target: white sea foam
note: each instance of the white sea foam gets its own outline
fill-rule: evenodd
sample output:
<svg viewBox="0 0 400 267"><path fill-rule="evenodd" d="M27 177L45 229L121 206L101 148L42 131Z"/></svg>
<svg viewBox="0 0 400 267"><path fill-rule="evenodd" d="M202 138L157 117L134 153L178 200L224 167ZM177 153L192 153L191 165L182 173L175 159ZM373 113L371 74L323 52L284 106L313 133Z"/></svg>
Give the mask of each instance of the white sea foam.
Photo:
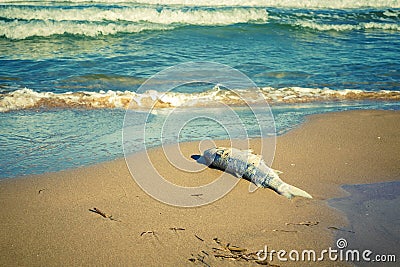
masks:
<svg viewBox="0 0 400 267"><path fill-rule="evenodd" d="M372 0L337 0L333 1L325 0L250 0L246 1L228 0L215 1L213 0L138 0L134 2L140 3L161 4L195 5L208 6L220 5L221 6L256 6L279 7L311 8L349 8L372 7L400 7L400 1L394 0L378 0L380 1ZM113 0L107 0L110 1L115 1Z"/></svg>
<svg viewBox="0 0 400 267"><path fill-rule="evenodd" d="M205 6L212 5L236 6L234 5L252 6L289 7L302 8L349 8L372 7L400 7L400 1L394 0L337 0L333 1L325 0L250 0L246 1L226 0L219 1L209 0L138 0L137 2L141 3L162 4L176 4L187 5L191 4L196 5L203 5Z"/></svg>
<svg viewBox="0 0 400 267"><path fill-rule="evenodd" d="M53 35L69 34L93 37L100 35L107 35L119 33L135 33L147 30L165 30L174 28L170 25L146 24L125 24L127 25L113 23L101 24L96 24L80 22L75 23L66 21L16 21L10 22L0 21L0 35L10 39L23 39L34 36L40 36L45 37Z"/></svg>
<svg viewBox="0 0 400 267"><path fill-rule="evenodd" d="M267 20L267 11L262 8L236 8L220 9L216 8L206 9L187 9L168 7L170 8L144 7L117 7L101 8L97 7L73 8L61 9L61 8L13 6L0 8L0 17L8 20L0 20L0 35L10 39L24 39L33 36L40 36L44 37L55 35L68 34L90 36L107 35L121 33L135 33L147 30L167 30L175 28L178 25L229 25L239 23L265 23Z"/></svg>
<svg viewBox="0 0 400 267"><path fill-rule="evenodd" d="M360 30L375 29L393 31L400 31L400 24L390 23L373 22L354 24L322 24L317 22L309 21L299 21L294 24L299 27L307 28L319 31L345 31Z"/></svg>
<svg viewBox="0 0 400 267"><path fill-rule="evenodd" d="M400 31L400 24L388 23L380 23L370 22L368 23L363 23L362 26L363 28L368 29L379 29L393 31Z"/></svg>
<svg viewBox="0 0 400 267"><path fill-rule="evenodd" d="M267 11L262 8L253 8L205 9L184 9L169 7L170 8L147 7L116 7L100 8L96 7L80 8L70 8L66 9L42 7L27 8L23 7L10 6L0 9L0 17L9 19L24 20L61 21L86 21L90 22L109 21L149 22L159 24L172 24L177 23L191 25L226 25L238 23L254 22L258 21L263 22L267 21Z"/></svg>
<svg viewBox="0 0 400 267"><path fill-rule="evenodd" d="M383 16L384 15L388 17L399 17L400 15L400 10L385 10L387 11L383 12Z"/></svg>
<svg viewBox="0 0 400 267"><path fill-rule="evenodd" d="M337 0L333 1L325 0L249 0L245 1L229 0L221 0L217 1L213 0L65 0L62 2L73 3L110 3L119 4L119 3L134 4L169 5L200 6L244 6L267 7L283 7L306 8L338 8L336 9L351 8L376 7L378 8L383 7L400 8L400 1L396 0ZM9 2L20 4L25 4L27 3L35 5L45 2L52 3L52 0L32 1L28 1L10 0Z"/></svg>
<svg viewBox="0 0 400 267"><path fill-rule="evenodd" d="M144 109L153 108L158 109L162 108L181 107L187 108L194 107L211 107L216 106L217 102L229 105L240 106L247 103L256 104L262 104L266 101L271 104L288 103L301 103L323 101L352 100L400 100L400 91L390 91L386 90L376 91L369 91L346 89L348 90L334 90L327 88L320 89L316 88L289 87L283 88L264 87L259 90L222 90L217 87L213 89L199 93L160 92L153 90L148 91L141 94L129 91L120 92L122 91L78 92L61 93L45 92L37 92L27 88L14 91L10 93L0 94L0 112L5 112L14 110L38 108L101 108Z"/></svg>
<svg viewBox="0 0 400 267"><path fill-rule="evenodd" d="M75 4L42 1L32 2L37 5L22 5L10 4L0 7L0 35L10 39L22 39L34 36L46 36L68 34L90 36L107 35L121 33L135 33L147 30L168 30L187 25L214 26L230 25L240 23L264 24L269 22L322 31L345 31L370 29L375 30L381 30L400 31L400 26L398 22L399 10L391 9L380 12L366 11L337 11L323 12L323 10L316 12L300 11L290 14L271 11L270 20L267 9L272 6L315 8L324 9L328 8L373 7L400 7L400 0L394 1L373 1L319 1L315 0L301 1L288 0L276 1L260 1L256 0L240 4L235 1L202 1L198 2L186 1L176 1L162 2L170 5L148 5L159 3L151 0L143 3L129 1L125 3L118 1L113 5L102 2L95 4L83 1L74 1Z"/></svg>

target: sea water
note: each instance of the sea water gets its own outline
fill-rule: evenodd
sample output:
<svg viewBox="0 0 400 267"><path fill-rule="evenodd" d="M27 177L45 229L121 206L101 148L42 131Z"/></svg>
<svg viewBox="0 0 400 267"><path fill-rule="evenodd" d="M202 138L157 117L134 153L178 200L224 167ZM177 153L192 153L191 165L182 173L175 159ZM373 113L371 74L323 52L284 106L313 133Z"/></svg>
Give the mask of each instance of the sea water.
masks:
<svg viewBox="0 0 400 267"><path fill-rule="evenodd" d="M225 88L216 84L197 83L180 87L169 92L156 85L150 91L140 92L140 86L158 72L182 63L203 61L221 63L236 69L249 77L260 89L262 97L254 100L258 105L269 104L272 109L276 129L266 135L281 134L301 123L306 115L335 111L357 109L381 109L398 110L400 106L400 1L393 0L333 1L322 0L248 1L223 1L140 0L136 1L120 0L85 1L81 0L57 1L10 1L0 2L0 178L56 171L123 157L122 132L126 111L130 104L131 127L139 134L124 145L128 153L143 149L143 142L149 147L159 146L164 141L168 143L206 139L244 138L241 134L231 136L214 122L200 119L189 123L180 131L178 141L173 135L160 137L157 133L167 118L169 109L179 109L180 114L196 114L201 119L218 112L215 103L231 104L245 126L248 138L262 135L240 100L231 93L239 88ZM134 123L146 120L147 140L142 139L143 125ZM255 88L240 88L245 95L253 96ZM150 114L142 111L155 103L159 103Z"/></svg>

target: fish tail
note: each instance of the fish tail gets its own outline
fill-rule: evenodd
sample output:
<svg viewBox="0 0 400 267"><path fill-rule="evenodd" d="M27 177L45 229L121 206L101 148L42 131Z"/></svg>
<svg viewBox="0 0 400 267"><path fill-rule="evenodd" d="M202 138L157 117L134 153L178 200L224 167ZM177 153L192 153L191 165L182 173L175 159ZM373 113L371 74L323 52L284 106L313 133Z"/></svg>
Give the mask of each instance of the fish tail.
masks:
<svg viewBox="0 0 400 267"><path fill-rule="evenodd" d="M303 190L300 189L294 186L284 183L278 187L278 193L290 199L293 197L298 196L308 198L312 198L312 196Z"/></svg>

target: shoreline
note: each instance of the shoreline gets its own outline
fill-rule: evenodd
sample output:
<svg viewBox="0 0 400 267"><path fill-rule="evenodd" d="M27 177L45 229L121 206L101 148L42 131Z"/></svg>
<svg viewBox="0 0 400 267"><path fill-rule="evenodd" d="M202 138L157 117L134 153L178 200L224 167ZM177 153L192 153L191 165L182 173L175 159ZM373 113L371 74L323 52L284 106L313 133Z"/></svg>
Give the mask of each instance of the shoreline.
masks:
<svg viewBox="0 0 400 267"><path fill-rule="evenodd" d="M305 190L313 196L313 200L297 198L289 200L268 189L260 189L253 193L248 193L248 182L242 179L231 192L214 203L196 208L177 208L158 202L149 196L133 181L123 159L65 171L0 180L0 203L4 208L0 220L4 226L1 230L1 248L0 263L7 265L87 265L102 264L139 265L190 265L193 258L195 265L203 264L200 259L211 265L257 266L255 262L215 258L212 247L219 246L215 240L246 248L250 251L258 251L266 245L273 250L310 249L320 251L334 245L333 241L338 229L345 228L348 223L343 213L329 206L326 200L346 196L340 185L392 181L399 180L400 152L395 149L400 145L397 127L400 121L400 113L395 111L364 110L322 114L307 117L305 122L281 136L277 137L275 157L272 167L284 172L281 176L282 180ZM171 166L158 148L147 150L155 166L171 181L188 186L198 185L221 176L221 171L207 168L197 173L185 173ZM188 159L199 150L198 142L181 143L182 152ZM144 151L131 156L138 166L142 166ZM113 221L88 210L97 208L112 216ZM284 262L274 261L271 263L287 266L295 266L297 262ZM256 151L260 140L250 140ZM331 266L333 262L325 261L320 265ZM227 141L215 141L220 145Z"/></svg>
<svg viewBox="0 0 400 267"><path fill-rule="evenodd" d="M119 109L112 110L106 109L98 110L102 115L100 121L106 125L110 125L111 128L99 129L100 133L104 134L104 138L110 138L109 143L99 145L95 133L88 130L93 127L98 127L96 122L83 123L80 112L85 110L80 109L56 109L44 110L40 109L28 111L29 116L24 116L22 123L16 126L15 131L24 132L24 126L31 124L30 120L41 117L43 122L36 125L44 131L55 132L63 132L73 128L82 123L82 129L70 136L76 141L68 140L67 136L63 135L63 140L51 137L44 147L41 143L44 141L39 137L22 135L21 138L12 139L13 133L7 134L3 139L10 153L3 154L6 160L2 163L3 170L0 174L0 179L13 178L29 175L39 175L51 172L57 172L102 163L124 157L121 146L121 124L115 121L123 121L125 112ZM274 106L271 110L275 117L276 134L280 136L302 124L306 116L358 109L377 110L400 110L394 102L380 105L376 102L362 101L364 102L354 102L350 105L343 102L338 106L333 102L329 103L297 104ZM21 118L19 112L5 115L5 123L11 125L14 119ZM139 143L135 143L140 146L129 148L131 154L145 150ZM52 127L50 126L58 123L58 118L63 118L70 123L61 126ZM84 111L90 114L99 114L91 109ZM199 135L207 136L207 131L200 130ZM150 147L157 147L159 142L152 142ZM153 129L154 123L150 123L149 127ZM58 117L52 116L56 110ZM249 124L250 135L253 130ZM63 149L63 145L67 145L67 149ZM289 111L289 116L284 114ZM25 142L30 139L30 144ZM200 109L194 109L197 113Z"/></svg>

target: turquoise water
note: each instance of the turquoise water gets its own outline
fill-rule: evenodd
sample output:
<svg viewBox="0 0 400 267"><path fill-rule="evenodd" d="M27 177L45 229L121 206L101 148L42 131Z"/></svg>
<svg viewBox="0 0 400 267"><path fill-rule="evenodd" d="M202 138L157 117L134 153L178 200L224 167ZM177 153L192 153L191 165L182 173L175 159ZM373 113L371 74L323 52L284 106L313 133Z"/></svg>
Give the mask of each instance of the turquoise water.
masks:
<svg viewBox="0 0 400 267"><path fill-rule="evenodd" d="M280 134L298 125L306 115L347 109L399 109L399 103L391 92L398 96L400 77L400 1L326 1L320 0L298 1L252 1L240 6L233 1L218 1L218 6L212 1L134 1L77 1L7 1L0 4L0 177L8 177L59 170L109 160L123 156L121 136L125 109L109 97L104 105L101 98L120 95L129 99L139 88L142 83L160 71L177 64L195 61L206 61L225 64L244 73L260 87L268 89L265 94L275 117L276 133ZM214 84L198 84L182 86L178 91L191 101L185 103L183 111L206 116L216 112L212 106L225 89L214 97ZM201 121L190 124L182 131L180 141L201 140L205 138L226 138L226 132L220 130L210 131L211 125ZM161 110L150 114L148 125L150 131L148 146L159 146L162 142L156 133L167 116ZM237 107L237 111L244 119L249 137L255 137L260 135L244 111ZM130 153L141 149L144 139L138 138L127 144ZM353 92L339 99L322 96L324 92L346 92ZM155 92L141 92L140 97L156 97L162 87L154 85ZM201 92L206 93L206 104L192 104ZM133 114L141 121L145 115L138 107ZM177 141L171 136L165 136L166 143ZM73 103L65 101L78 96L79 100ZM172 95L173 100L181 99L182 95ZM253 88L244 88L250 95ZM232 101L229 95L222 101Z"/></svg>

